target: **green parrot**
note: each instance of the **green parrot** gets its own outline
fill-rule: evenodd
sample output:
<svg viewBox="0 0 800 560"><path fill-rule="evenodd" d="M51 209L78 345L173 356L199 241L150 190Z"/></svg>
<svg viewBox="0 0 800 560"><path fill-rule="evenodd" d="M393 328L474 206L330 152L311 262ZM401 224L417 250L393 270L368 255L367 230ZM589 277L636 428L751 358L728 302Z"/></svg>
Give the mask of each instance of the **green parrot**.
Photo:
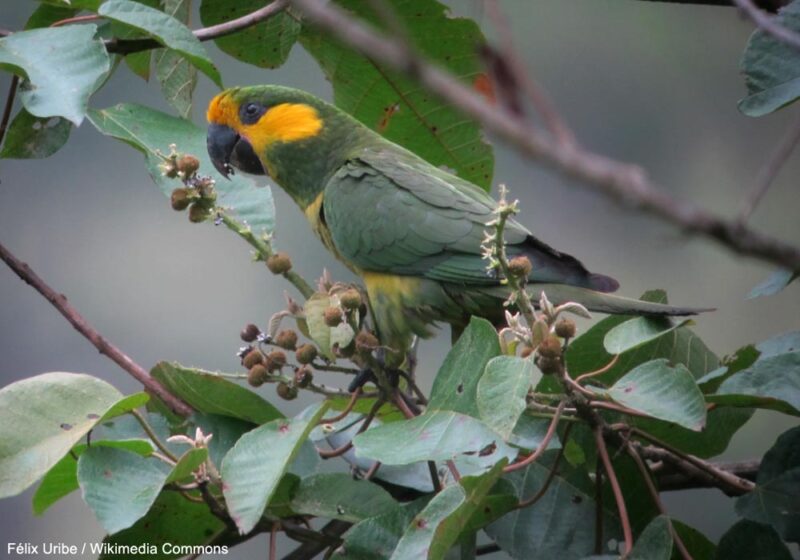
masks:
<svg viewBox="0 0 800 560"><path fill-rule="evenodd" d="M480 251L488 223L495 218L496 201L478 186L436 167L411 152L377 134L341 110L306 92L281 86L267 85L230 88L211 100L207 114L209 124L207 140L209 154L216 168L225 176L235 168L251 174L268 174L300 206L317 237L334 255L363 280L380 342L404 354L414 336L429 337L433 323L447 322L457 330L464 327L473 314L501 324L508 289L495 274L488 273ZM533 265L527 283L535 301L542 290L553 304L575 301L594 311L613 314L690 315L704 310L663 305L610 295L619 283L609 276L589 272L576 258L551 248L514 219L509 219L504 235L509 258L525 255Z"/></svg>

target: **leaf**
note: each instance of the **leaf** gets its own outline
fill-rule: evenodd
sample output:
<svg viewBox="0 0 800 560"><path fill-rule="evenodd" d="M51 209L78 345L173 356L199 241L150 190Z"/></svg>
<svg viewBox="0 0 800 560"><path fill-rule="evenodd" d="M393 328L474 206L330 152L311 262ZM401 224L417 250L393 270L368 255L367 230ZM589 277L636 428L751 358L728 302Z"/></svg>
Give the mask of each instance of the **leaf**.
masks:
<svg viewBox="0 0 800 560"><path fill-rule="evenodd" d="M746 115L753 117L766 115L796 100L800 94L800 58L795 48L759 28L751 35L740 62L740 69L744 75L748 95L739 102L739 110ZM774 19L774 24L785 28L796 33L800 31L800 2L795 1L782 8Z"/></svg>
<svg viewBox="0 0 800 560"><path fill-rule="evenodd" d="M373 459L388 465L405 465L421 461L434 461L449 460L462 453L478 453L490 446L502 444L502 438L480 421L465 415L448 411L433 411L409 420L382 425L368 430L356 436L353 441L357 457Z"/></svg>
<svg viewBox="0 0 800 560"><path fill-rule="evenodd" d="M204 47L188 28L177 19L157 9L129 0L108 0L99 7L98 14L102 16L138 29L146 33L160 43L185 57L199 70L205 74L219 87L223 87L219 73L205 51Z"/></svg>
<svg viewBox="0 0 800 560"><path fill-rule="evenodd" d="M302 479L293 496L290 506L293 511L299 514L338 519L355 523L364 519L391 512L400 506L387 491L372 482L361 480L354 480L350 474L340 473L315 475Z"/></svg>
<svg viewBox="0 0 800 560"><path fill-rule="evenodd" d="M146 514L158 495L168 475L155 461L124 450L107 447L93 447L85 451L79 458L77 474L84 500L94 513L98 521L108 533L112 534L129 527Z"/></svg>
<svg viewBox="0 0 800 560"><path fill-rule="evenodd" d="M28 30L17 32L0 39L0 68L8 70L26 78L21 84L19 95L26 110L32 115L43 118L61 116L79 126L85 116L90 95L100 87L110 70L110 58L101 40L96 38L97 26L92 24Z"/></svg>
<svg viewBox="0 0 800 560"><path fill-rule="evenodd" d="M734 374L722 383L715 394L706 396L707 401L729 406L766 408L800 417L800 350L768 357L761 357L751 366Z"/></svg>
<svg viewBox="0 0 800 560"><path fill-rule="evenodd" d="M150 399L149 395L144 392L139 392L124 397L112 405L102 416L97 423L101 423L127 413L148 403Z"/></svg>
<svg viewBox="0 0 800 560"><path fill-rule="evenodd" d="M241 437L222 462L221 474L223 481L223 492L229 511L241 534L247 534L256 525L279 482L310 432L327 408L321 407L313 417L307 420L291 419L280 419L274 420L251 431Z"/></svg>
<svg viewBox="0 0 800 560"><path fill-rule="evenodd" d="M737 500L736 511L742 516L752 521L771 524L784 540L791 542L800 542L800 452L800 427L795 427L782 434L773 446L763 457L756 480L756 488L750 493L743 496Z"/></svg>
<svg viewBox="0 0 800 560"><path fill-rule="evenodd" d="M499 356L490 360L486 366L484 374L480 378L478 385L476 398L481 417L487 425L496 431L506 440L510 437L527 406L526 397L531 387L534 369L532 360L520 358L513 356Z"/></svg>
<svg viewBox="0 0 800 560"><path fill-rule="evenodd" d="M333 553L332 560L386 560L391 556L406 528L417 513L422 510L427 502L427 498L422 498L387 513L368 518L356 524L343 535L343 544Z"/></svg>
<svg viewBox="0 0 800 560"><path fill-rule="evenodd" d="M690 555L695 559L710 558L715 558L716 552L716 545L707 538L704 534L692 527L676 519L671 520L674 529L679 535Z"/></svg>
<svg viewBox="0 0 800 560"><path fill-rule="evenodd" d="M204 448L194 448L187 451L180 457L178 462L172 470L164 483L176 482L191 476L198 467L205 462L208 457L208 450Z"/></svg>
<svg viewBox="0 0 800 560"><path fill-rule="evenodd" d="M22 108L11 122L6 132L7 136L0 152L0 158L13 159L38 159L48 157L60 149L67 142L72 126L68 120L58 117L40 118L32 115Z"/></svg>
<svg viewBox="0 0 800 560"><path fill-rule="evenodd" d="M325 33L304 25L300 40L302 45L318 62L326 76L333 84L335 104L369 127L427 160L433 165L451 169L459 176L489 190L491 184L494 162L491 146L484 141L479 125L420 87L415 81L387 68L331 39ZM485 41L477 24L469 19L450 17L444 4L429 0L392 0L391 7L413 47L425 58L460 77L463 82L471 85L482 76L483 70L478 51ZM338 5L353 12L370 24L384 29L384 20L361 0L337 0Z"/></svg>
<svg viewBox="0 0 800 560"><path fill-rule="evenodd" d="M533 450L538 448L545 436L550 423L549 419L534 417L528 414L522 414L513 430L508 442L513 445L524 449ZM557 449L561 447L557 433L552 438L548 445L548 449Z"/></svg>
<svg viewBox="0 0 800 560"><path fill-rule="evenodd" d="M780 292L786 287L800 276L797 272L793 272L785 269L779 269L764 281L753 288L747 296L748 299L774 295ZM797 91L800 95L800 86Z"/></svg>
<svg viewBox="0 0 800 560"><path fill-rule="evenodd" d="M636 541L633 548L627 558L630 560L670 560L672 555L673 541L670 529L670 522L666 516L662 515L657 517L650 522Z"/></svg>
<svg viewBox="0 0 800 560"><path fill-rule="evenodd" d="M190 61L175 51L167 49L159 49L155 55L156 76L161 86L162 94L182 118L189 118L191 113L193 93L197 82L197 71ZM191 14L191 0L166 0L164 4L164 12L188 26Z"/></svg>
<svg viewBox="0 0 800 560"><path fill-rule="evenodd" d="M749 345L738 349L733 356L726 357L723 361L723 365L705 375L697 380L698 385L705 394L714 393L725 380L735 373L752 365L759 357L761 353L756 347Z"/></svg>
<svg viewBox="0 0 800 560"><path fill-rule="evenodd" d="M109 545L105 550L115 547L121 552L112 554L104 553L99 556L99 560L140 560L145 556L150 559L161 559L181 557L182 553L168 554L166 550L173 550L179 547L211 544L225 529L224 523L211 514L206 504L188 501L177 492L163 491L158 496L148 512L131 527L106 537L102 543ZM144 542L152 547L145 555L134 553L124 554L125 547L141 547Z"/></svg>
<svg viewBox="0 0 800 560"><path fill-rule="evenodd" d="M209 455L212 462L219 467L228 451L234 446L241 436L252 430L255 426L250 422L227 416L200 413L196 412L191 418L191 427L186 433L192 433L197 426L206 434L214 434L209 444Z"/></svg>
<svg viewBox="0 0 800 560"><path fill-rule="evenodd" d="M644 413L654 418L672 422L690 429L699 431L704 427L706 418L705 400L690 372L682 364L671 368L667 360L657 359L638 366L622 378L604 393L614 401L627 407Z"/></svg>
<svg viewBox="0 0 800 560"><path fill-rule="evenodd" d="M78 10L71 7L50 5L42 3L35 9L26 22L24 30L48 27L60 20L72 17L76 14Z"/></svg>
<svg viewBox="0 0 800 560"><path fill-rule="evenodd" d="M604 339L605 350L611 355L621 354L658 338L689 323L688 319L678 323L667 317L645 317L630 319L610 329Z"/></svg>
<svg viewBox="0 0 800 560"><path fill-rule="evenodd" d="M290 14L285 11L272 16L267 20L227 36L217 38L213 41L222 51L245 63L264 68L276 68L282 65L287 59L300 31L300 23ZM200 16L202 24L206 27L219 24L248 14L264 6L263 0L240 0L236 2L225 0L203 0L200 6Z"/></svg>
<svg viewBox="0 0 800 560"><path fill-rule="evenodd" d="M58 372L52 372L24 379L0 389L0 498L19 494L43 475L63 457L100 419L122 396L115 388L103 381L89 375Z"/></svg>
<svg viewBox="0 0 800 560"><path fill-rule="evenodd" d="M62 498L79 488L77 473L77 459L87 448L87 444L78 444L46 473L38 487L32 499L33 512L37 515L41 515L51 506ZM154 448L148 440L128 440L122 441L100 440L92 442L92 447L98 446L121 448L145 456L151 454Z"/></svg>
<svg viewBox="0 0 800 560"><path fill-rule="evenodd" d="M335 356L331 349L332 345L331 340L331 328L325 323L324 316L325 310L331 306L328 294L316 293L307 299L304 305L304 313L309 332L310 337L317 345L323 355L330 361L335 361Z"/></svg>
<svg viewBox="0 0 800 560"><path fill-rule="evenodd" d="M283 414L272 405L257 394L218 375L184 367L174 363L160 362L151 371L151 375L165 386L169 392L179 397L193 408L201 412L238 418L256 424L263 424L277 418L284 418Z"/></svg>
<svg viewBox="0 0 800 560"><path fill-rule="evenodd" d="M216 171L208 158L206 146L206 131L188 121L146 107L133 104L120 104L104 110L91 110L87 117L101 133L118 138L145 153L150 176L168 198L174 189L183 185L178 181L164 177L158 167L162 160L157 153L168 153L170 144L175 143L181 152L195 155L201 162L200 173L211 176L216 182L215 189L218 194L217 204L232 212L233 217L243 224L249 225L257 235L269 234L274 226L274 207L270 188L257 188L253 182L239 174L227 180Z"/></svg>
<svg viewBox="0 0 800 560"><path fill-rule="evenodd" d="M535 504L509 513L485 529L487 533L510 557L519 559L554 558L566 560L578 559L593 553L594 547L595 507L593 485L585 471L573 468L562 462L548 490ZM512 486L517 500L527 499L537 493L549 475L556 452L547 451L542 458L525 469L505 475L501 480L509 482ZM622 538L618 520L610 513L609 503L604 503L604 542Z"/></svg>
<svg viewBox="0 0 800 560"><path fill-rule="evenodd" d="M501 351L497 332L490 322L483 319L473 317L446 357L434 380L429 401L428 410L448 410L480 418L480 413L476 402L478 383L490 359L500 355Z"/></svg>
<svg viewBox="0 0 800 560"><path fill-rule="evenodd" d="M792 556L785 544L771 527L750 521L742 520L732 526L720 539L715 558L717 560L791 560Z"/></svg>

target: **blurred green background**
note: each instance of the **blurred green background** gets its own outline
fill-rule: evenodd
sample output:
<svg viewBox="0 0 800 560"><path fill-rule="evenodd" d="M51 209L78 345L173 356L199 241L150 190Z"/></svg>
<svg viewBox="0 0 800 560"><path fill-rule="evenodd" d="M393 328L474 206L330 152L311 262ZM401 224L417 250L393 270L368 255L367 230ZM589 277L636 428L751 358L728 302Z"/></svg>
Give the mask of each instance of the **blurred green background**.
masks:
<svg viewBox="0 0 800 560"><path fill-rule="evenodd" d="M148 178L141 155L124 144L101 136L85 122L56 156L40 161L0 161L0 240L69 299L95 327L146 368L163 359L211 369L237 371L238 332L247 321L265 324L270 314L282 308L284 291L292 287L251 262L248 247L231 233L208 224L194 225L173 210ZM693 7L628 0L516 0L501 3L513 26L514 38L533 77L544 87L583 145L611 157L640 164L671 194L731 217L797 109L793 107L757 121L739 114L735 103L745 93L737 62L752 28L731 8ZM697 320L697 331L719 355L800 326L800 299L797 285L774 297L747 301L746 292L772 272L772 268L729 253L712 243L689 238L672 228L614 204L528 162L498 142L494 183L506 183L522 206L521 221L545 241L580 258L592 270L609 273L621 280L623 295L636 296L650 288L666 288L675 304L717 307ZM138 385L78 335L50 305L6 268L0 266L0 381L2 385L46 371L84 372L107 379L123 391L135 391ZM103 533L77 494L68 497L39 519L31 514L31 492L0 502L3 541L62 541L72 544L101 539ZM311 280L327 267L336 279L352 278L313 238L302 215L287 196L276 189L277 218L276 247L291 253L297 270ZM330 87L312 60L297 46L285 67L270 72L241 64L207 43L227 85L274 83L295 86L331 99ZM800 155L795 153L750 221L765 232L800 244L800 221L797 217ZM735 521L733 502L715 490L670 493L664 498L670 512L715 540ZM797 419L760 412L742 429L722 458L741 459L759 456ZM147 84L122 67L90 103L98 109L124 101L148 104L169 112L156 83ZM426 389L450 342L446 329L439 338L422 343L419 373ZM36 3L0 0L0 28L20 29ZM475 18L490 37L495 34L479 0L452 0L455 13ZM196 95L195 121L203 123L205 105L216 89L202 76ZM234 550L228 558L265 557L264 536ZM303 399L280 407L291 414L311 401ZM4 99L9 75L0 73L0 90ZM271 386L259 390L276 402Z"/></svg>

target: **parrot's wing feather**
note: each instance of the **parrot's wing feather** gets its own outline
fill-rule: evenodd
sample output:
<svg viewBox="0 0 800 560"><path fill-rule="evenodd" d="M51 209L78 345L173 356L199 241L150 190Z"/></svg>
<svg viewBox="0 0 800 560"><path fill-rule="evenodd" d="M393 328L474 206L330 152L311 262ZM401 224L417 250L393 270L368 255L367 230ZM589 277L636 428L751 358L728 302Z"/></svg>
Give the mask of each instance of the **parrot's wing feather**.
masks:
<svg viewBox="0 0 800 560"><path fill-rule="evenodd" d="M323 205L324 219L335 245L342 257L364 270L404 275L424 276L431 279L462 284L487 285L498 284L497 278L486 271L486 263L480 256L486 224L495 218L496 202L478 187L434 167L405 150L369 148L363 151L340 168L325 187ZM510 256L521 254L528 256L534 266L529 281L565 283L608 291L616 288L616 282L606 277L591 274L574 258L559 252L534 238L530 232L514 220L509 220L504 236Z"/></svg>

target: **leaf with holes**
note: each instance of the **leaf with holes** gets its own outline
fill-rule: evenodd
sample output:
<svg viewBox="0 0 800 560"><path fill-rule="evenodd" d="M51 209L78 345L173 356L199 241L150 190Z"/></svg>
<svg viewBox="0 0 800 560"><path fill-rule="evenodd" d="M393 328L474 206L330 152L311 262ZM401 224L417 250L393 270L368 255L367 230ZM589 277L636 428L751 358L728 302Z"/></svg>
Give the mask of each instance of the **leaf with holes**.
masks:
<svg viewBox="0 0 800 560"><path fill-rule="evenodd" d="M104 381L88 375L58 372L39 375L18 381L0 390L0 497L12 496L20 493L42 476L52 467L90 430L95 427L112 407L123 398L119 391Z"/></svg>
<svg viewBox="0 0 800 560"><path fill-rule="evenodd" d="M199 40L193 35L192 31L177 19L157 9L129 0L108 0L99 7L98 14L104 17L141 30L166 47L173 50L190 61L194 66L209 77L217 86L222 87L220 75Z"/></svg>
<svg viewBox="0 0 800 560"><path fill-rule="evenodd" d="M229 181L218 173L209 160L206 145L206 131L187 120L172 116L150 108L133 104L120 104L107 109L90 111L87 116L94 126L102 133L125 142L144 153L151 178L168 198L174 189L183 186L178 180L166 178L158 167L162 161L158 153L168 153L170 144L176 143L180 152L195 155L201 163L199 172L214 179L216 191L218 195L217 204L241 223L250 226L257 235L269 234L274 226L274 205L270 189L257 187L251 180L240 175L231 176Z"/></svg>
<svg viewBox="0 0 800 560"><path fill-rule="evenodd" d="M612 400L631 409L644 413L654 418L676 423L689 429L699 431L705 426L706 410L704 398L690 372L683 365L670 366L667 360L661 359L648 362L637 367L623 377L604 393Z"/></svg>
<svg viewBox="0 0 800 560"><path fill-rule="evenodd" d="M294 15L282 11L266 20L230 35L217 38L213 41L222 51L243 62L264 68L275 68L281 66L287 59L298 37L301 25ZM206 27L226 22L251 13L265 6L263 0L240 0L233 2L226 0L203 0L200 6L200 16L202 23Z"/></svg>
<svg viewBox="0 0 800 560"><path fill-rule="evenodd" d="M278 419L263 425L242 436L228 453L222 463L221 472L223 483L223 492L229 511L241 534L245 534L253 529L262 515L271 497L276 490L281 479L326 408L322 406L314 416L306 420L296 419Z"/></svg>
<svg viewBox="0 0 800 560"><path fill-rule="evenodd" d="M95 37L97 26L92 24L20 31L0 39L0 69L8 70L24 78L20 90L20 98L26 110L32 115L43 118L61 116L79 126L86 114L89 97L103 82L110 70L110 58L101 40Z"/></svg>
<svg viewBox="0 0 800 560"><path fill-rule="evenodd" d="M476 402L478 383L489 361L501 353L497 332L490 322L483 319L473 317L467 327L447 355L435 378L431 392L428 410L449 410L480 418L480 413Z"/></svg>
<svg viewBox="0 0 800 560"><path fill-rule="evenodd" d="M333 86L336 105L388 139L403 146L435 165L453 170L457 175L489 190L493 173L494 159L491 146L483 139L479 125L428 92L413 81L344 46L313 27L304 26L300 38L301 44L317 61ZM449 70L470 86L485 79L478 51L485 42L478 25L469 19L450 17L444 4L431 0L394 0L392 8L414 47L427 59ZM385 28L384 21L370 5L358 0L337 0L337 4L373 25Z"/></svg>

